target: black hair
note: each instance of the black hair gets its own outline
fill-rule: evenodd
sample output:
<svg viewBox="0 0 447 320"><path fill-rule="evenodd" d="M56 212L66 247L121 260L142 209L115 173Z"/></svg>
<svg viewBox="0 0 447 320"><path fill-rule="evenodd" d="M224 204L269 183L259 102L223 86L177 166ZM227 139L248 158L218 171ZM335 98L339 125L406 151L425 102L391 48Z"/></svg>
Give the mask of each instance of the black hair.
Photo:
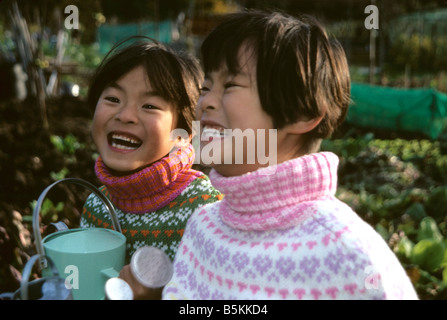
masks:
<svg viewBox="0 0 447 320"><path fill-rule="evenodd" d="M137 66L144 66L152 87L166 100L173 103L177 106L179 115L178 128L185 129L190 135L192 131L192 122L194 118L194 112L200 93L200 87L203 80L203 74L198 60L185 52L177 52L153 39L142 36L133 36L118 43L111 49L93 75L90 82L87 100L89 107L95 108L98 100L104 89Z"/></svg>
<svg viewBox="0 0 447 320"><path fill-rule="evenodd" d="M327 138L345 118L350 100L350 75L343 47L334 39L330 40L321 24L311 16L303 14L295 17L284 13L251 10L227 15L223 22L213 29L202 44L201 51L202 63L206 74L217 70L225 64L231 74L237 74L242 66L238 65L239 50L245 43L253 53L252 57L256 59L256 80L260 99L263 110L272 117L275 128L280 129L301 119L311 119L323 116L322 122L307 134L308 141L307 152L314 151L315 146L319 147L322 138Z"/></svg>

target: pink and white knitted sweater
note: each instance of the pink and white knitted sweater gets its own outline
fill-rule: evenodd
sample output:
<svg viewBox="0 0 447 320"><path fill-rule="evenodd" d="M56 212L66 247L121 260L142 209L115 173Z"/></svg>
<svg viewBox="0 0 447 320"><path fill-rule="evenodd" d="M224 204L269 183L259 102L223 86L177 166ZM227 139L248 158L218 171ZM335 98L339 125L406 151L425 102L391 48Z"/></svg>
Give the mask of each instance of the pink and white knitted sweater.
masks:
<svg viewBox="0 0 447 320"><path fill-rule="evenodd" d="M338 157L332 153L321 152L294 159L277 165L275 173L270 175L264 168L238 177L224 177L213 171L209 174L213 185L225 195L222 201L207 205L196 211L189 220L174 262L174 276L163 292L163 299L373 299L418 299L415 291L401 264L382 238L349 207L335 198L337 175Z"/></svg>

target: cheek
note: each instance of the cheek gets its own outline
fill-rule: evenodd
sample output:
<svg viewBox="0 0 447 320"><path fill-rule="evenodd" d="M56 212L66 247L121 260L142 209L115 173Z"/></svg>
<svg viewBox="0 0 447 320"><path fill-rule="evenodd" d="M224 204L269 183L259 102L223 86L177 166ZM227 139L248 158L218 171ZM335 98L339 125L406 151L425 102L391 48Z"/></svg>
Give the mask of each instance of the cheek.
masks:
<svg viewBox="0 0 447 320"><path fill-rule="evenodd" d="M204 97L202 96L200 96L198 100L196 109L195 110L195 115L196 119L200 119L204 109L205 105L203 99L204 101Z"/></svg>
<svg viewBox="0 0 447 320"><path fill-rule="evenodd" d="M110 120L113 116L110 111L110 108L105 107L99 103L97 104L95 111L92 121L91 126L91 135L93 139L94 144L99 148L107 141L106 134L106 127Z"/></svg>
<svg viewBox="0 0 447 320"><path fill-rule="evenodd" d="M172 123L171 124L171 130L172 130L178 127L180 119L181 116L179 111L178 110L174 108L174 109L170 114L170 116L168 122Z"/></svg>
<svg viewBox="0 0 447 320"><path fill-rule="evenodd" d="M158 144L161 148L172 145L175 141L171 141L171 133L175 128L176 124L174 120L171 116L166 116L162 119L157 121L151 121L147 123L147 133L150 140L151 135L154 139L153 142Z"/></svg>
<svg viewBox="0 0 447 320"><path fill-rule="evenodd" d="M96 144L96 139L100 132L99 127L99 116L98 118L96 111L92 121L91 126L91 133L93 138Z"/></svg>
<svg viewBox="0 0 447 320"><path fill-rule="evenodd" d="M180 117L181 116L175 113L171 113L167 115L166 116L163 122L164 122L163 129L169 138L171 135L171 133L175 133L176 129L180 128L179 127Z"/></svg>
<svg viewBox="0 0 447 320"><path fill-rule="evenodd" d="M97 108L95 111L92 122L91 127L91 132L94 139L98 137L103 131L103 126L105 121L104 118L104 114L101 109L102 108Z"/></svg>

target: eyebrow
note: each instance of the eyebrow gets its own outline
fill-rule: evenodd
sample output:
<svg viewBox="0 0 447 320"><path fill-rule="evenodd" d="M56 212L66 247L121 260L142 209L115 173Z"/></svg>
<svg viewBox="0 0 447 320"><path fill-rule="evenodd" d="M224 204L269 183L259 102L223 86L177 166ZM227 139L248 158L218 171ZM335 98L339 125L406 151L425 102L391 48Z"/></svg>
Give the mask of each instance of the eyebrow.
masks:
<svg viewBox="0 0 447 320"><path fill-rule="evenodd" d="M115 82L113 82L109 84L104 88L114 88L121 91L124 91L124 89L119 85Z"/></svg>
<svg viewBox="0 0 447 320"><path fill-rule="evenodd" d="M250 78L250 74L247 72L241 70L232 76L234 76L234 77L238 76L247 77L245 78Z"/></svg>
<svg viewBox="0 0 447 320"><path fill-rule="evenodd" d="M125 91L124 88L117 83L115 82L113 82L106 86L106 88L114 88L118 90L123 92ZM162 95L157 91L146 91L145 93L144 91L144 96L148 97L159 96L157 97L162 97Z"/></svg>
<svg viewBox="0 0 447 320"><path fill-rule="evenodd" d="M250 74L249 73L245 71L239 70L238 72L233 74L228 71L224 71L226 72L226 76L229 75L231 75L233 78L239 76L243 77L250 78ZM207 80L212 80L211 74L214 72L219 73L216 71L211 71L213 72L205 73L204 75L204 79Z"/></svg>

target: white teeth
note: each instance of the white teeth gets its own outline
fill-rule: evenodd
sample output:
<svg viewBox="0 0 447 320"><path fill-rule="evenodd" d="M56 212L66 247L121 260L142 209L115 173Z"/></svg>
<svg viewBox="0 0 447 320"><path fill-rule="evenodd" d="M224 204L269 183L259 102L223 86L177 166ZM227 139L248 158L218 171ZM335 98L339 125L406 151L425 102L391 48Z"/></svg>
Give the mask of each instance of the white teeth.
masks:
<svg viewBox="0 0 447 320"><path fill-rule="evenodd" d="M136 147L132 147L126 146L112 142L112 146L119 149L132 150L137 149Z"/></svg>
<svg viewBox="0 0 447 320"><path fill-rule="evenodd" d="M111 136L111 140L110 142L113 147L124 150L134 150L138 148L139 148L142 143L142 142L136 139L134 139L130 137L118 134L114 134Z"/></svg>
<svg viewBox="0 0 447 320"><path fill-rule="evenodd" d="M138 141L128 137L115 134L111 137L116 140L121 140L131 143L136 144L140 144L140 141Z"/></svg>
<svg viewBox="0 0 447 320"><path fill-rule="evenodd" d="M202 140L207 140L212 137L215 138L221 138L226 136L226 134L223 127L212 127L204 126L202 132Z"/></svg>

